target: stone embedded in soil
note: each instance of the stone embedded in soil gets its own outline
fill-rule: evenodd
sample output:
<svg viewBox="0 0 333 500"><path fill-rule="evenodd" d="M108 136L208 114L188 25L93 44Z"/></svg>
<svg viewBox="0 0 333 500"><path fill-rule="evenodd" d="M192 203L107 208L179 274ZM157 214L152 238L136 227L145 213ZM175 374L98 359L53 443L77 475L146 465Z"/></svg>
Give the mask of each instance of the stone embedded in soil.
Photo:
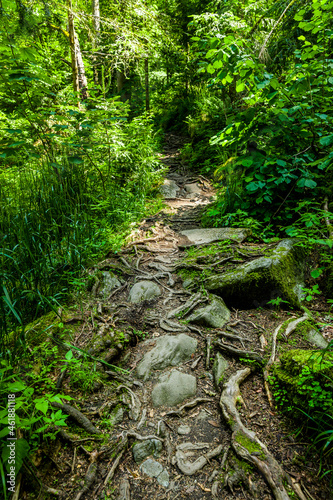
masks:
<svg viewBox="0 0 333 500"><path fill-rule="evenodd" d="M328 342L325 339L321 334L320 332L319 332L314 328L309 331L308 331L306 335L306 339L313 345L320 348L320 349L324 349L328 346Z"/></svg>
<svg viewBox="0 0 333 500"><path fill-rule="evenodd" d="M229 364L227 360L218 352L217 353L214 361L213 368L213 372L214 380L216 388L219 388L220 384L223 383L224 376L225 372L227 369Z"/></svg>
<svg viewBox="0 0 333 500"><path fill-rule="evenodd" d="M244 309L248 308L264 306L267 302L279 296L288 301L291 306L300 307L301 300L303 295L302 289L304 276L304 267L306 253L303 248L296 245L297 241L290 239L284 239L277 246L269 255L258 258L248 263L238 266L234 270L225 272L211 277L206 280L205 285L206 289L214 291L223 297L227 304L231 306Z"/></svg>
<svg viewBox="0 0 333 500"><path fill-rule="evenodd" d="M199 197L201 193L201 189L196 183L192 183L190 184L186 184L184 187L185 190L187 194L186 193L186 198Z"/></svg>
<svg viewBox="0 0 333 500"><path fill-rule="evenodd" d="M124 417L124 409L121 407L115 409L110 416L110 421L111 425L115 425L120 423L123 421Z"/></svg>
<svg viewBox="0 0 333 500"><path fill-rule="evenodd" d="M158 462L152 459L146 459L141 465L139 469L150 477L156 477L160 475L163 470L163 465Z"/></svg>
<svg viewBox="0 0 333 500"><path fill-rule="evenodd" d="M121 285L120 281L118 279L113 273L108 271L104 271L103 274L103 284L100 293L105 299L109 296L113 289L120 287Z"/></svg>
<svg viewBox="0 0 333 500"><path fill-rule="evenodd" d="M171 372L161 375L159 379L159 383L155 386L152 392L152 400L155 407L163 405L164 406L174 406L182 402L186 399L196 394L197 387L196 380L194 376L182 373L177 370L172 370Z"/></svg>
<svg viewBox="0 0 333 500"><path fill-rule="evenodd" d="M177 430L177 433L180 435L186 435L190 433L191 429L188 425L180 425Z"/></svg>
<svg viewBox="0 0 333 500"><path fill-rule="evenodd" d="M161 293L160 287L155 283L151 281L142 281L135 284L131 289L129 295L129 301L132 303L138 303L144 300L150 300L159 296Z"/></svg>
<svg viewBox="0 0 333 500"><path fill-rule="evenodd" d="M162 486L166 488L169 486L169 473L165 469L160 473L157 478L157 482Z"/></svg>
<svg viewBox="0 0 333 500"><path fill-rule="evenodd" d="M226 306L222 298L212 295L210 295L211 302L208 305L197 310L187 318L190 323L192 323L215 328L222 328L230 319L230 311Z"/></svg>
<svg viewBox="0 0 333 500"><path fill-rule="evenodd" d="M190 359L192 354L194 353L197 347L197 340L184 334L181 334L176 336L170 336L166 335L156 340L156 346L150 352L146 353L142 360L137 367L137 374L139 378L147 379L149 377L151 370L163 369L169 366L176 366Z"/></svg>
<svg viewBox="0 0 333 500"><path fill-rule="evenodd" d="M175 181L169 179L165 179L163 185L159 187L160 192L164 198L168 199L169 198L176 198L177 194L177 192L180 188L179 187L176 183Z"/></svg>
<svg viewBox="0 0 333 500"><path fill-rule="evenodd" d="M155 458L158 458L162 449L162 442L156 439L151 439L135 444L132 449L133 457L136 463L140 463L146 458L152 454Z"/></svg>
<svg viewBox="0 0 333 500"><path fill-rule="evenodd" d="M198 245L211 243L216 241L231 240L239 242L243 241L251 234L251 230L246 228L197 228L199 229L194 229L182 231L179 234L180 236L178 245L181 247L196 246Z"/></svg>

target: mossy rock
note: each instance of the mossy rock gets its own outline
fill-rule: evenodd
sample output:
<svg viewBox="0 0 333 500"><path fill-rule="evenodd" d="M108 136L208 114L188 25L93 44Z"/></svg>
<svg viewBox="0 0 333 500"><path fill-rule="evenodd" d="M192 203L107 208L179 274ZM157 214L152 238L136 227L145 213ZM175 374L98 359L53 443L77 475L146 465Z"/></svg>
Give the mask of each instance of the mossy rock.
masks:
<svg viewBox="0 0 333 500"><path fill-rule="evenodd" d="M24 330L26 342L30 347L34 347L40 345L46 341L53 339L61 346L61 343L70 340L75 334L77 328L80 323L74 324L63 324L67 317L63 317L61 321L55 312L51 312L44 315L25 326ZM15 338L19 336L19 331L14 331L10 336L10 341L14 341Z"/></svg>
<svg viewBox="0 0 333 500"><path fill-rule="evenodd" d="M207 289L213 291L223 297L228 307L247 308L257 307L266 305L270 300L279 296L288 302L290 306L300 308L301 306L303 280L304 278L304 266L306 254L305 249L297 245L295 240L289 239L281 241L273 251L269 255L261 257L243 265L236 267L234 270L213 276L207 279L205 284Z"/></svg>
<svg viewBox="0 0 333 500"><path fill-rule="evenodd" d="M275 378L276 390L278 386L284 394L284 398L296 408L301 408L306 412L314 410L328 412L333 416L332 398L333 382L333 352L327 352L312 350L304 350L298 349L286 352L281 356L280 361L273 366L272 370L272 374Z"/></svg>

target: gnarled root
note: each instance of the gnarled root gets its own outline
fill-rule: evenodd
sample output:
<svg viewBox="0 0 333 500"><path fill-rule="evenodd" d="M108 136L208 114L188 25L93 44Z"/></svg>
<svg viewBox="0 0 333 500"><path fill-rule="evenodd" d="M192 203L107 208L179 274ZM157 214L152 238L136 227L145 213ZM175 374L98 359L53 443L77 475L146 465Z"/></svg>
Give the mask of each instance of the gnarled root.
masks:
<svg viewBox="0 0 333 500"><path fill-rule="evenodd" d="M249 367L239 371L229 379L225 385L221 395L220 404L224 418L230 424L232 431L232 445L236 453L245 460L256 466L266 479L271 488L276 500L289 500L289 496L283 484L283 480L287 480L291 484L290 478L271 454L268 450L264 443L260 441L254 432L245 427L236 408L236 403L240 395L239 385L251 372Z"/></svg>

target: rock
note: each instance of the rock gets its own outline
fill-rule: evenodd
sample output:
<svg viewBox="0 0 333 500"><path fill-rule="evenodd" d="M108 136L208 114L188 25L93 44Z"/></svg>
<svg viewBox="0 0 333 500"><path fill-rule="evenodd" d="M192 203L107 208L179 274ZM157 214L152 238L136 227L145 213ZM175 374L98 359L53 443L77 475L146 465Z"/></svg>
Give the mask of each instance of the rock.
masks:
<svg viewBox="0 0 333 500"><path fill-rule="evenodd" d="M312 329L308 331L306 335L306 339L312 344L317 347L321 349L325 349L328 345L328 343L325 339L321 334L320 332L313 328Z"/></svg>
<svg viewBox="0 0 333 500"><path fill-rule="evenodd" d="M305 253L304 249L296 245L296 241L291 239L285 239L280 242L270 255L258 258L248 263L239 266L234 270L225 272L221 274L213 276L207 279L205 285L208 290L213 290L224 298L229 307L231 306L244 309L249 308L263 306L270 300L278 296L288 301L291 306L300 307L300 302L303 296L302 287L303 286Z"/></svg>
<svg viewBox="0 0 333 500"><path fill-rule="evenodd" d="M183 282L183 288L189 288L194 282L194 280L190 278L186 278Z"/></svg>
<svg viewBox="0 0 333 500"><path fill-rule="evenodd" d="M154 407L163 405L168 406L174 406L180 403L186 399L196 394L197 386L195 376L184 374L176 370L172 370L171 372L161 375L158 383L154 388L152 392L152 399Z"/></svg>
<svg viewBox="0 0 333 500"><path fill-rule="evenodd" d="M176 198L177 194L177 192L180 188L179 187L174 180L165 179L163 184L164 185L160 186L160 192L164 198L168 199L169 198Z"/></svg>
<svg viewBox="0 0 333 500"><path fill-rule="evenodd" d="M199 229L194 229L182 231L178 234L180 235L178 246L181 247L195 246L210 243L216 241L231 240L239 242L243 241L251 234L251 230L246 228L197 228Z"/></svg>
<svg viewBox="0 0 333 500"><path fill-rule="evenodd" d="M215 328L222 328L230 319L230 311L226 306L222 298L218 297L219 296L210 295L211 302L208 305L197 310L187 318L190 323L192 323Z"/></svg>
<svg viewBox="0 0 333 500"><path fill-rule="evenodd" d="M150 477L156 477L160 475L163 470L163 466L158 462L152 459L146 459L141 465L139 469Z"/></svg>
<svg viewBox="0 0 333 500"><path fill-rule="evenodd" d="M162 449L162 442L156 439L152 439L150 440L146 440L141 442L134 445L132 451L134 459L136 463L140 463L146 458L152 454L155 458L158 458Z"/></svg>
<svg viewBox="0 0 333 500"><path fill-rule="evenodd" d="M156 340L156 347L149 352L145 354L142 360L137 367L137 374L139 378L147 379L149 377L151 370L163 369L169 366L175 366L180 364L185 361L190 359L192 354L195 352L197 345L197 340L184 334L181 334L176 336L172 336L166 335Z"/></svg>
<svg viewBox="0 0 333 500"><path fill-rule="evenodd" d="M115 408L115 410L111 413L110 418L110 422L113 426L118 424L122 422L124 418L124 409L121 407L117 408Z"/></svg>
<svg viewBox="0 0 333 500"><path fill-rule="evenodd" d="M135 284L131 289L129 295L129 301L132 303L138 303L144 300L150 300L161 295L161 291L159 286L155 283L151 281L142 281Z"/></svg>
<svg viewBox="0 0 333 500"><path fill-rule="evenodd" d="M157 433L158 436L162 438L166 438L165 437L167 433L167 430L166 425L163 420L160 420L158 424Z"/></svg>
<svg viewBox="0 0 333 500"><path fill-rule="evenodd" d="M215 385L217 389L219 388L220 384L224 383L223 382L225 372L227 369L229 364L227 360L218 352L217 353L214 361L213 368L213 373Z"/></svg>
<svg viewBox="0 0 333 500"><path fill-rule="evenodd" d="M162 486L166 488L169 486L169 473L165 469L158 475L157 480L157 482Z"/></svg>
<svg viewBox="0 0 333 500"><path fill-rule="evenodd" d="M201 189L196 183L192 183L190 184L186 184L184 187L184 188L186 192L187 193L186 198L199 197L201 193Z"/></svg>
<svg viewBox="0 0 333 500"><path fill-rule="evenodd" d="M119 488L119 495L117 499L118 500L130 500L130 484L127 478L123 478L125 479L122 479Z"/></svg>
<svg viewBox="0 0 333 500"><path fill-rule="evenodd" d="M198 421L200 421L205 420L211 416L204 408L203 410L201 410L196 419Z"/></svg>
<svg viewBox="0 0 333 500"><path fill-rule="evenodd" d="M121 284L117 277L111 272L107 271L103 271L103 282L102 287L100 293L105 299L109 296L113 289L117 288L121 286Z"/></svg>
<svg viewBox="0 0 333 500"><path fill-rule="evenodd" d="M190 433L191 429L188 425L180 425L177 430L177 433L180 435L186 435Z"/></svg>

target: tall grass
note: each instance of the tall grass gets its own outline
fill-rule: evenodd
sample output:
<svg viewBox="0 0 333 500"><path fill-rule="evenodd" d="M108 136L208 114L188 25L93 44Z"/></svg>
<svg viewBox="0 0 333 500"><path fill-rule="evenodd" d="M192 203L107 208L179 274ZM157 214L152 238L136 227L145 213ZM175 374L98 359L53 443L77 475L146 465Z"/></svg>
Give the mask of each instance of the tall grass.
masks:
<svg viewBox="0 0 333 500"><path fill-rule="evenodd" d="M157 178L159 165L154 154L154 140L150 123L142 118L122 125L118 122L107 130L97 125L89 139L95 144L87 154L82 146L82 140L79 148L73 152L73 148L59 147L52 153L58 160L51 163L44 154L39 158L22 163L19 156L11 158L11 166L0 169L0 343L4 349L9 332L51 309L56 309L68 294L70 281L97 255L110 248L108 235L111 230L120 229L133 220L143 211L147 194Z"/></svg>

